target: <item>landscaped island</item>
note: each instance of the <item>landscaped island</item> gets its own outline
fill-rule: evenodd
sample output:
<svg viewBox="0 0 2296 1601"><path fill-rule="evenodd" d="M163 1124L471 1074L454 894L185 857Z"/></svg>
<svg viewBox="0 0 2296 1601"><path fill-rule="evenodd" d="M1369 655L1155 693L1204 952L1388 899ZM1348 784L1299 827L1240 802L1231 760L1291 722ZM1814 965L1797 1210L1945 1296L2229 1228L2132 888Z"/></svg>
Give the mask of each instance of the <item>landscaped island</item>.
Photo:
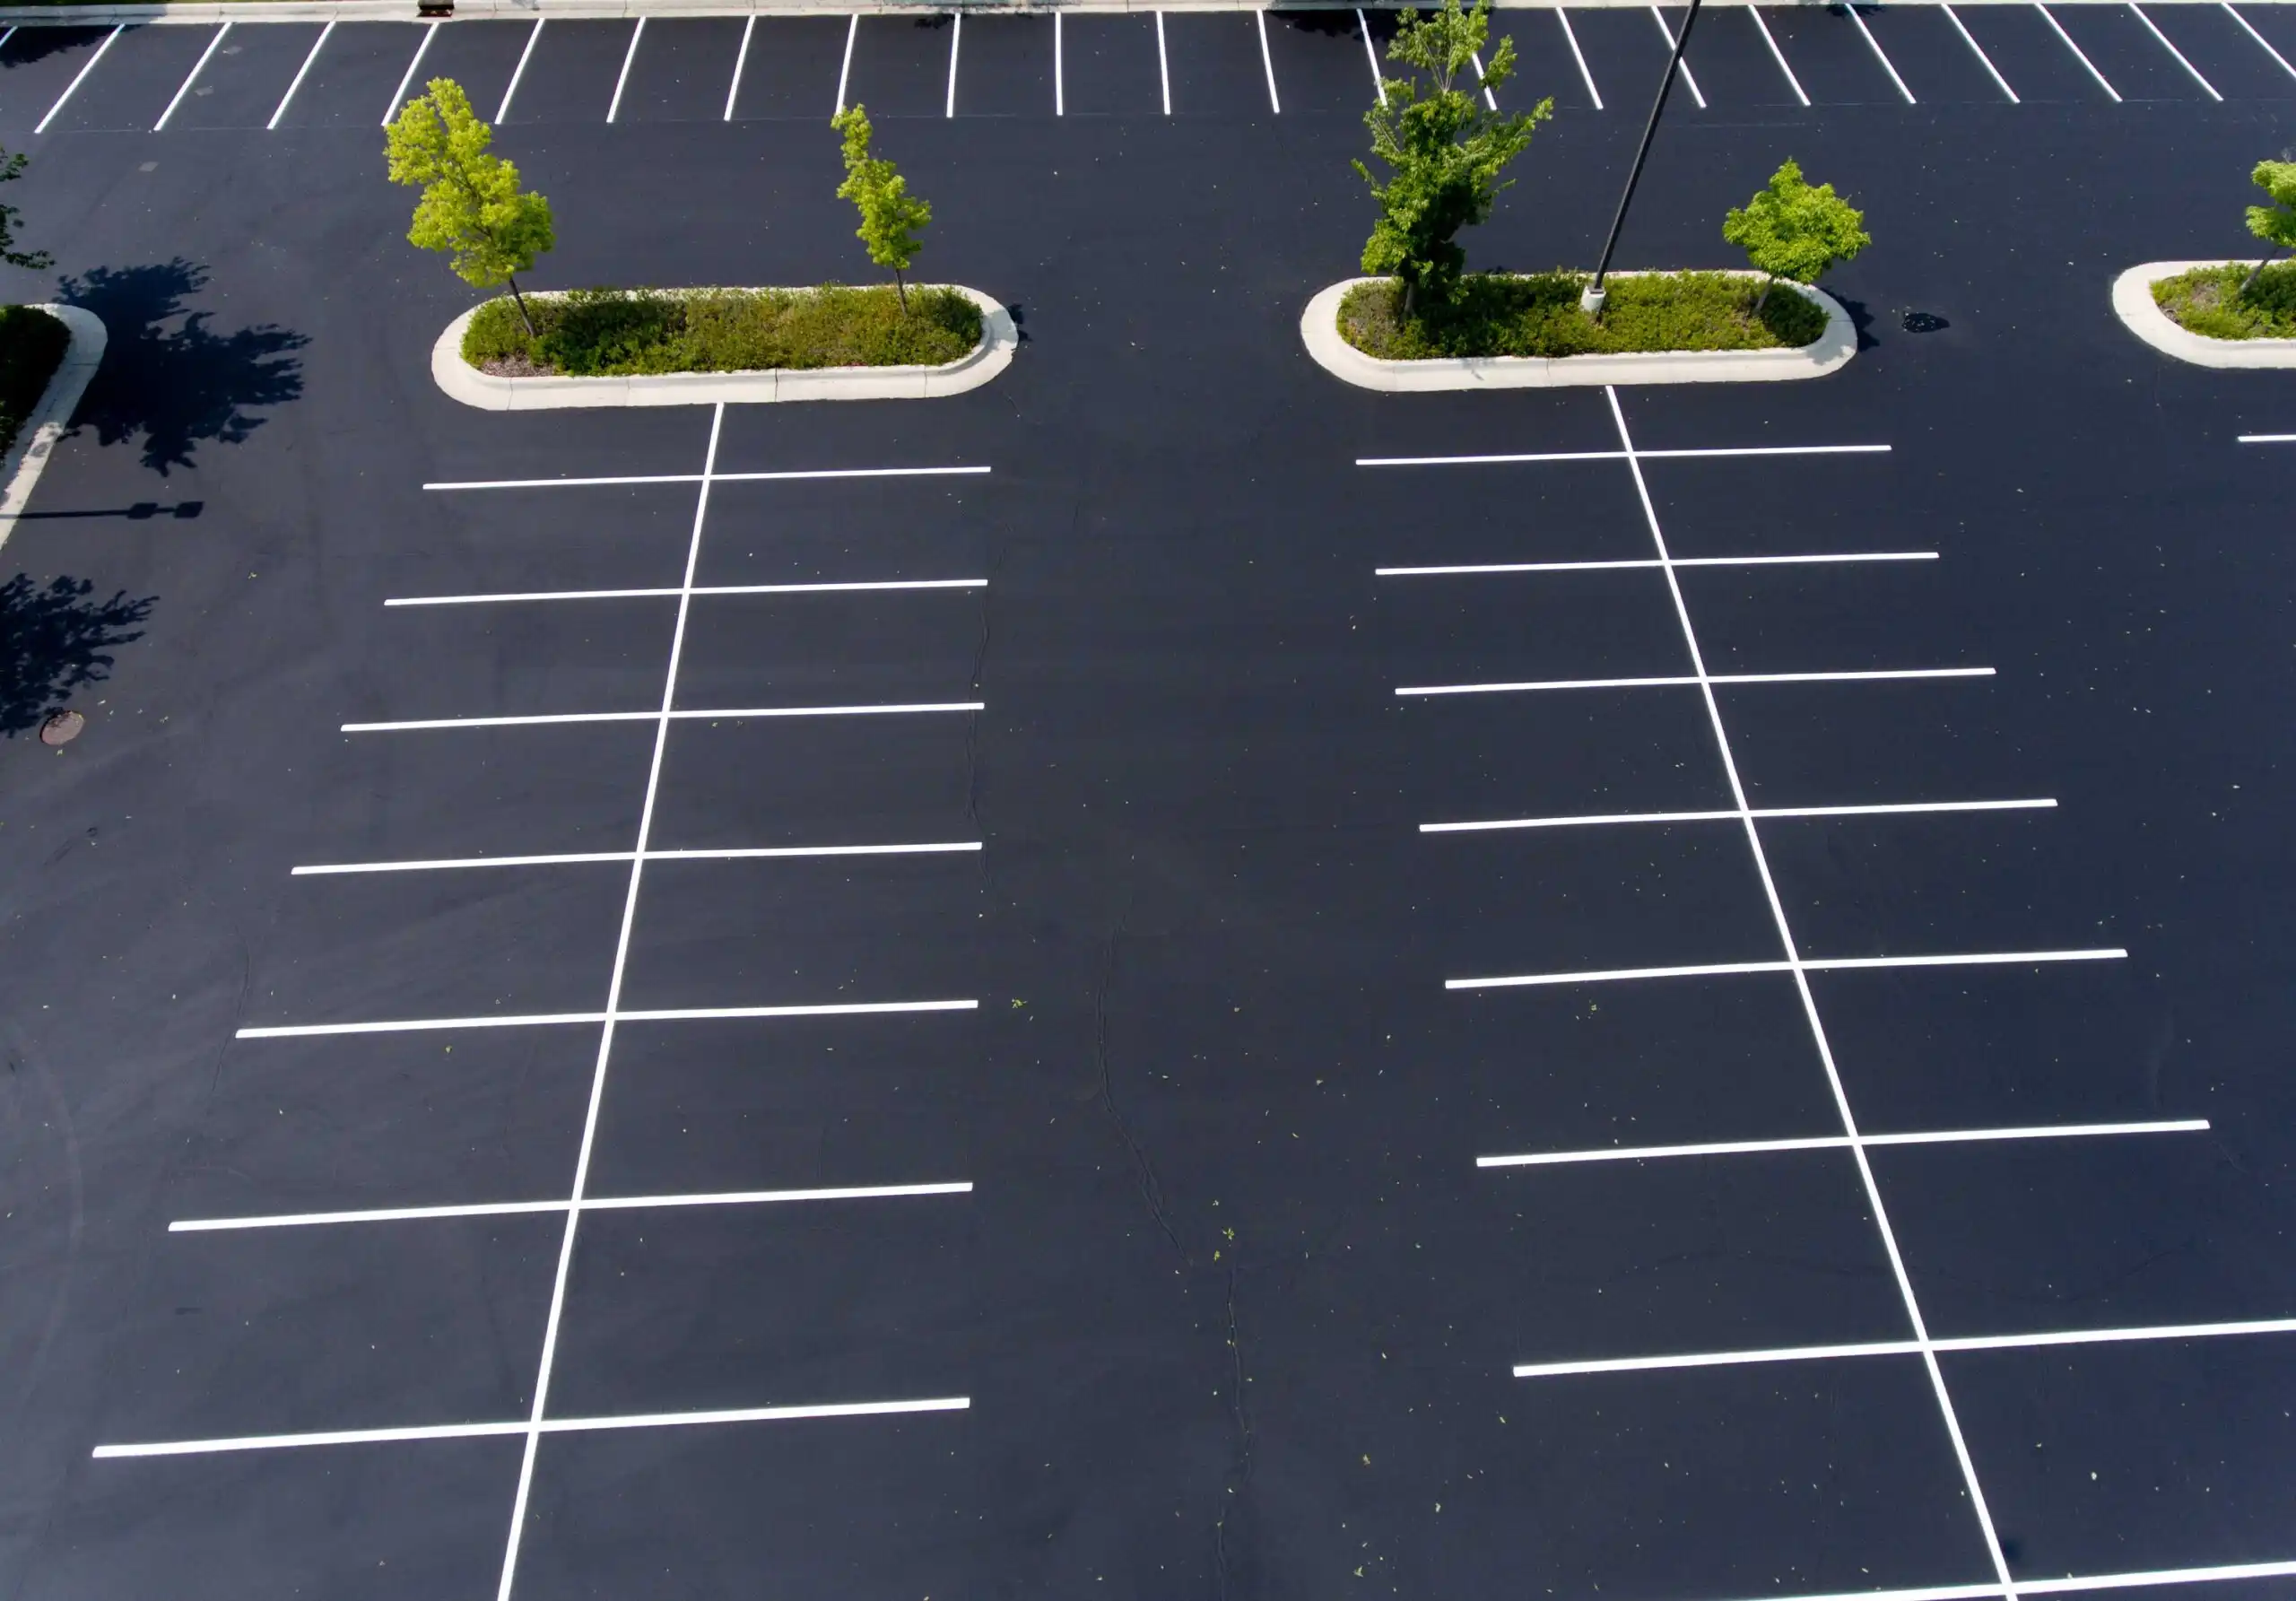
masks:
<svg viewBox="0 0 2296 1601"><path fill-rule="evenodd" d="M26 420L39 405L51 379L64 361L70 344L70 332L60 319L39 309L20 305L0 306L0 456L12 449Z"/></svg>
<svg viewBox="0 0 2296 1601"><path fill-rule="evenodd" d="M2150 284L2153 302L2175 323L2194 334L2218 340L2296 339L2296 263L2285 263L2257 272L2250 262L2199 265Z"/></svg>
<svg viewBox="0 0 2296 1601"><path fill-rule="evenodd" d="M1554 357L1623 352L1764 350L1807 346L1826 331L1825 309L1791 287L1779 288L1760 274L1696 271L1613 275L1599 315L1582 310L1580 300L1588 274L1559 271L1535 274L1478 274L1462 277L1453 300L1430 313L1405 317L1400 281L1391 278L1359 283L1347 291L1338 309L1339 330L1350 345L1373 358L1393 361L1478 357Z"/></svg>

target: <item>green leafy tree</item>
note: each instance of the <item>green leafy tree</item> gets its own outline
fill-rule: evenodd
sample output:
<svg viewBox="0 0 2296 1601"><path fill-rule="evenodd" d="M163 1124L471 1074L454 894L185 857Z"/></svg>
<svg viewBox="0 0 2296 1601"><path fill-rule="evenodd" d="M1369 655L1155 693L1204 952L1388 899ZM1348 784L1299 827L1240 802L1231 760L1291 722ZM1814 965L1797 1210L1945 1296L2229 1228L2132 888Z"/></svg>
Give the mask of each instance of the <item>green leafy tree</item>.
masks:
<svg viewBox="0 0 2296 1601"><path fill-rule="evenodd" d="M904 315L909 311L903 276L922 244L916 232L929 223L932 214L930 204L908 193L905 180L891 161L871 155L873 130L863 105L857 102L834 116L831 126L842 135L846 178L836 194L855 203L862 222L856 235L864 241L873 263L893 272Z"/></svg>
<svg viewBox="0 0 2296 1601"><path fill-rule="evenodd" d="M482 289L507 283L530 337L535 329L514 276L555 245L551 210L546 197L522 190L515 165L489 152L493 131L474 113L463 88L448 78L430 80L424 93L408 101L387 129L388 177L394 182L422 189L407 238L419 248L452 253L452 268L468 283Z"/></svg>
<svg viewBox="0 0 2296 1601"><path fill-rule="evenodd" d="M48 252L25 252L15 249L15 232L20 218L19 209L12 204L0 204L0 263L34 270L44 270L54 264ZM21 152L11 155L0 150L0 182L12 181L22 176L29 158Z"/></svg>
<svg viewBox="0 0 2296 1601"><path fill-rule="evenodd" d="M2296 161L2266 160L2258 163L2252 171L2252 183L2265 190L2272 204L2249 206L2245 213L2249 232L2277 248L2296 248ZM2242 284L2242 293L2253 287L2275 252L2268 250Z"/></svg>
<svg viewBox="0 0 2296 1601"><path fill-rule="evenodd" d="M1473 11L1463 11L1459 0L1443 0L1442 9L1426 14L1403 12L1388 58L1416 69L1430 81L1425 88L1412 79L1383 79L1379 104L1365 114L1374 156L1389 170L1383 184L1360 159L1353 163L1381 210L1361 260L1365 272L1396 276L1404 287L1404 315L1410 316L1424 299L1448 303L1456 295L1465 257L1455 237L1463 227L1485 222L1493 208L1503 169L1527 146L1538 124L1552 115L1552 99L1515 116L1500 117L1488 95L1512 77L1517 56L1511 38L1503 39L1483 69L1474 65L1487 38L1491 0L1476 0Z"/></svg>
<svg viewBox="0 0 2296 1601"><path fill-rule="evenodd" d="M1770 275L1755 310L1760 310L1780 277L1812 283L1835 263L1854 258L1872 239L1863 228L1863 213L1837 194L1831 183L1814 187L1806 184L1797 163L1789 158L1773 175L1765 189L1757 192L1744 208L1732 208L1721 229L1725 240L1745 250L1752 266Z"/></svg>

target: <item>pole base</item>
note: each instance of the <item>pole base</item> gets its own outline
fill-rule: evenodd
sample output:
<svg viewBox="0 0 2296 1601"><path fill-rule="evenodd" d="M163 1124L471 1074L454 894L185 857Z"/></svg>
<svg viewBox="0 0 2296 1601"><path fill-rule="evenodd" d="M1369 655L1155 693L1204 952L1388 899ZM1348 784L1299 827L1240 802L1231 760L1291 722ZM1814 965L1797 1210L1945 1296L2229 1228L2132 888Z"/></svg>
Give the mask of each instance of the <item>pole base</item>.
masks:
<svg viewBox="0 0 2296 1601"><path fill-rule="evenodd" d="M1582 312L1591 317L1600 315L1606 300L1606 290L1590 283L1582 288L1578 304Z"/></svg>

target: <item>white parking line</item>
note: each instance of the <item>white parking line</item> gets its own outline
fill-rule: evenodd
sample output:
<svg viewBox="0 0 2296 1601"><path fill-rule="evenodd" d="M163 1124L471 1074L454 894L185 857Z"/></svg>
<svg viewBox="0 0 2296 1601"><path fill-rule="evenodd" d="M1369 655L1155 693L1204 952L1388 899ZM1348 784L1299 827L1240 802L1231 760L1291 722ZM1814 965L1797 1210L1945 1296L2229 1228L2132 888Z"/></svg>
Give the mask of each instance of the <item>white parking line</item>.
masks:
<svg viewBox="0 0 2296 1601"><path fill-rule="evenodd" d="M1168 56L1165 34L1164 13L1159 10L1154 13L1156 31L1162 114L1168 117L1172 114Z"/></svg>
<svg viewBox="0 0 2296 1601"><path fill-rule="evenodd" d="M4 30L0 30L0 48L4 48L8 41L18 30L18 25L9 24Z"/></svg>
<svg viewBox="0 0 2296 1601"><path fill-rule="evenodd" d="M2262 1562L2081 1575L2048 1579L2018 1578L2013 1584L1969 1584L1820 1594L1772 1593L1746 1601L1983 1601L1998 1597L2012 1601L2022 1596L2077 1594L2089 1591L2158 1588L2296 1576L2296 1561Z"/></svg>
<svg viewBox="0 0 2296 1601"><path fill-rule="evenodd" d="M955 109L963 13L953 13L945 96L944 118L953 118Z"/></svg>
<svg viewBox="0 0 2296 1601"><path fill-rule="evenodd" d="M1363 43L1367 60L1375 90L1375 96L1378 106L1385 108L1387 102L1377 52L1368 29L1368 23L1362 8L1357 7L1355 13L1359 27L1359 34Z"/></svg>
<svg viewBox="0 0 2296 1601"><path fill-rule="evenodd" d="M1699 109L1707 109L1708 103L1692 72L1686 51L1677 64L1682 80L1689 89ZM1649 7L1650 13L1659 29L1670 57L1677 45L1677 36L1657 4L1653 3Z"/></svg>
<svg viewBox="0 0 2296 1601"><path fill-rule="evenodd" d="M985 709L985 702L861 704L763 708L549 714L403 720L343 724L339 731L347 734L426 731L466 728L710 719L738 720L755 718L874 716L979 712Z"/></svg>
<svg viewBox="0 0 2296 1601"><path fill-rule="evenodd" d="M1479 83L1484 74L1484 66L1481 60L1479 52L1472 52L1470 58L1478 76ZM1494 112L1498 109L1494 94L1489 87L1485 86L1483 91L1489 109Z"/></svg>
<svg viewBox="0 0 2296 1601"><path fill-rule="evenodd" d="M711 596L986 588L986 579L697 586L690 592L698 596ZM674 598L686 591L673 587L493 593L387 598L385 608L638 598Z"/></svg>
<svg viewBox="0 0 2296 1601"><path fill-rule="evenodd" d="M984 846L979 840L905 844L661 849L593 852L376 861L295 866L290 876L312 876L620 863L637 861L711 861L857 857L980 852Z"/></svg>
<svg viewBox="0 0 2296 1601"><path fill-rule="evenodd" d="M484 1014L468 1017L411 1019L335 1023L255 1026L236 1030L234 1038L248 1040L323 1037L478 1029L541 1027L613 1023L742 1020L790 1017L869 1015L978 1010L976 999L636 1010L630 1009L536 1014Z"/></svg>
<svg viewBox="0 0 2296 1601"><path fill-rule="evenodd" d="M1718 684L1762 684L1992 677L1996 670L1990 667L1825 671L1756 674L1719 674L1509 682L1398 687L1393 692L1400 698L1622 688L1693 687L1708 683Z"/></svg>
<svg viewBox="0 0 2296 1601"><path fill-rule="evenodd" d="M745 20L721 119L726 123L733 119L753 32L756 14L753 11Z"/></svg>
<svg viewBox="0 0 2296 1601"><path fill-rule="evenodd" d="M2142 9L2134 0L2130 0L2128 8L2201 88L2214 100L2221 102L2225 99Z"/></svg>
<svg viewBox="0 0 2296 1601"><path fill-rule="evenodd" d="M840 67L836 97L835 112L841 113L845 108L851 65L860 13L857 12L849 18L848 29Z"/></svg>
<svg viewBox="0 0 2296 1601"><path fill-rule="evenodd" d="M2096 82L2115 103L2121 103L2124 98L2082 50L2050 12L2047 4L2035 1L2035 8Z"/></svg>
<svg viewBox="0 0 2296 1601"><path fill-rule="evenodd" d="M474 1423L97 1446L91 1455L97 1459L136 1458L315 1447L524 1435L531 1448L535 1437L547 1434L967 1410L969 1397L941 1397L926 1399L760 1407L697 1412Z"/></svg>
<svg viewBox="0 0 2296 1601"><path fill-rule="evenodd" d="M125 23L115 25L32 130L35 135L42 134L71 99L81 84L124 31Z"/></svg>
<svg viewBox="0 0 2296 1601"><path fill-rule="evenodd" d="M1476 1158L1477 1168L1536 1167L1729 1155L1779 1153L1871 1147L2019 1142L2208 1131L2210 1125L2205 1118L2032 1127L1739 1141L1630 1148L1619 1147L1483 1156Z"/></svg>
<svg viewBox="0 0 2296 1601"><path fill-rule="evenodd" d="M221 25L182 82L153 126L153 132L162 131L233 25L228 20Z"/></svg>
<svg viewBox="0 0 2296 1601"><path fill-rule="evenodd" d="M436 37L439 23L434 21L424 23L420 43L402 77L382 119L381 126L387 127L396 117L405 101L408 90L420 65Z"/></svg>
<svg viewBox="0 0 2296 1601"><path fill-rule="evenodd" d="M1446 989L1457 990L1547 987L1568 984L1631 981L1658 979L1970 966L2028 965L2126 959L2126 951L2117 947L2067 950L1848 958L1812 958L1480 977L1446 980Z"/></svg>
<svg viewBox="0 0 2296 1601"><path fill-rule="evenodd" d="M1555 13L1595 109L1601 110L1605 109L1603 101L1575 34L1569 22L1566 9L1558 4Z"/></svg>
<svg viewBox="0 0 2296 1601"><path fill-rule="evenodd" d="M1844 8L1856 25L1877 60L1882 65L1907 104L1917 104L1916 98L1875 39L1856 6L1852 4Z"/></svg>
<svg viewBox="0 0 2296 1601"><path fill-rule="evenodd" d="M2228 0L2221 0L2221 8L2292 78L2296 78L2296 65L2292 65L2269 41L2266 39Z"/></svg>
<svg viewBox="0 0 2296 1601"><path fill-rule="evenodd" d="M1065 116L1065 48L1062 12L1055 11L1053 14L1054 23L1056 116Z"/></svg>
<svg viewBox="0 0 2296 1601"><path fill-rule="evenodd" d="M647 17L640 13L632 32L613 89L605 121L610 125L616 122L628 78L646 26Z"/></svg>
<svg viewBox="0 0 2296 1601"><path fill-rule="evenodd" d="M2283 434L2260 434L2238 436L2238 442L2245 444L2296 443L2296 433Z"/></svg>
<svg viewBox="0 0 2296 1601"><path fill-rule="evenodd" d="M1775 61L1801 105L1806 108L1813 104L1769 29L1758 5L1750 5L1747 9Z"/></svg>
<svg viewBox="0 0 2296 1601"><path fill-rule="evenodd" d="M1418 825L1422 833L1480 832L1635 824L1658 824L1736 820L1746 814L1757 819L1813 819L2053 809L2059 804L2053 798L1901 803L1753 808L1744 814L1736 809L1562 815L1515 819L1429 823Z"/></svg>
<svg viewBox="0 0 2296 1601"><path fill-rule="evenodd" d="M1959 17L1950 3L1943 3L1940 8L2009 101L2013 104L2021 103L2020 99Z"/></svg>
<svg viewBox="0 0 2296 1601"><path fill-rule="evenodd" d="M422 489L430 492L659 485L716 483L802 481L944 475L986 475L992 470L987 466L804 470L730 473L650 474L491 481L445 481L422 483Z"/></svg>
<svg viewBox="0 0 2296 1601"><path fill-rule="evenodd" d="M1265 21L1265 12L1264 8L1256 8L1253 13L1273 115L1281 115L1281 108Z"/></svg>
<svg viewBox="0 0 2296 1601"><path fill-rule="evenodd" d="M506 120L514 97L543 30L546 18L538 15L522 50L493 120L498 124Z"/></svg>
<svg viewBox="0 0 2296 1601"><path fill-rule="evenodd" d="M1385 577L1509 574L1607 570L1656 570L1666 565L1652 558L1563 561L1436 565L1374 569L1374 576ZM1938 552L1883 552L1696 558L1674 558L1674 567L1740 567L1820 565L1935 561Z"/></svg>
<svg viewBox="0 0 2296 1601"><path fill-rule="evenodd" d="M585 1198L578 1203L557 1199L170 1221L170 1232L218 1232L374 1223L440 1220L494 1216L562 1214L573 1209L590 1212L776 1205L970 1194L975 1187L969 1181L960 1182Z"/></svg>
<svg viewBox="0 0 2296 1601"><path fill-rule="evenodd" d="M267 132L275 130L336 25L336 19L330 18L316 39L265 126Z"/></svg>
<svg viewBox="0 0 2296 1601"><path fill-rule="evenodd" d="M1357 458L1354 465L1361 467L1436 466L1610 461L1627 460L1627 452L1614 450L1574 451L1408 457ZM1889 453L1890 445L1848 445L1716 448L1646 450L1635 453L1637 459L1690 459Z"/></svg>

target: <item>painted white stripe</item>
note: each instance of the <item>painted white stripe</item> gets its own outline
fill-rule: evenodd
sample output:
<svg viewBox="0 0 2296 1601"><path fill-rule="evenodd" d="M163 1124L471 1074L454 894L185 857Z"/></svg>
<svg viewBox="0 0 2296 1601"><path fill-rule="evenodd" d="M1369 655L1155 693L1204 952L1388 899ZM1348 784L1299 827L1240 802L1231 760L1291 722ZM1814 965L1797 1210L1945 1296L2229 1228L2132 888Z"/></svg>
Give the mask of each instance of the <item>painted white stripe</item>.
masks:
<svg viewBox="0 0 2296 1601"><path fill-rule="evenodd" d="M953 118L955 109L962 21L962 12L952 13L953 20L945 96L944 119Z"/></svg>
<svg viewBox="0 0 2296 1601"><path fill-rule="evenodd" d="M2280 67L2292 78L2296 78L2296 65L2292 65L2269 41L2266 39L2228 0L2221 0L2221 8L2229 14L2255 42L2266 52ZM0 39L0 43L4 43L4 39Z"/></svg>
<svg viewBox="0 0 2296 1601"><path fill-rule="evenodd" d="M507 119L515 93L538 40L546 19L538 15L522 51L497 111L495 122L500 123Z"/></svg>
<svg viewBox="0 0 2296 1601"><path fill-rule="evenodd" d="M465 728L546 726L554 725L683 720L895 715L977 712L985 709L985 702L968 702L859 705L552 714L342 724L340 731L347 734L423 731Z"/></svg>
<svg viewBox="0 0 2296 1601"><path fill-rule="evenodd" d="M1595 109L1601 110L1605 109L1585 57L1568 19L1567 10L1562 5L1556 5L1555 12L1573 58L1578 68Z"/></svg>
<svg viewBox="0 0 2296 1601"><path fill-rule="evenodd" d="M943 466L716 473L708 475L711 483L801 481L919 476L987 474L992 469L987 466ZM495 481L452 481L424 483L422 489L432 492L700 483L705 481L702 474L672 474Z"/></svg>
<svg viewBox="0 0 2296 1601"><path fill-rule="evenodd" d="M1656 570L1666 565L1653 558L1594 561L1465 564L1381 568L1374 570L1376 577L1451 576L1607 570ZM1742 567L1935 561L1940 555L1935 552L1888 552L1695 558L1675 558L1674 567Z"/></svg>
<svg viewBox="0 0 2296 1601"><path fill-rule="evenodd" d="M1881 64L1907 104L1911 105L1918 103L1914 95L1870 30L1869 27L1853 5L1846 9L1877 60Z"/></svg>
<svg viewBox="0 0 2296 1601"><path fill-rule="evenodd" d="M977 999L896 1002L605 1011L536 1014L491 1014L457 1018L435 1018L335 1023L250 1027L236 1030L235 1038L254 1040L500 1028L640 1022L735 1020L785 1017L865 1015L978 1010Z"/></svg>
<svg viewBox="0 0 2296 1601"><path fill-rule="evenodd" d="M1484 68L1480 57L1479 52L1471 52L1470 60L1475 70L1480 83L1484 75ZM1498 109L1496 100L1492 90L1486 85L1483 90L1488 109L1494 112Z"/></svg>
<svg viewBox="0 0 2296 1601"><path fill-rule="evenodd" d="M2296 442L2296 434L2258 434L2238 436L2238 442L2245 444L2277 443Z"/></svg>
<svg viewBox="0 0 2296 1601"><path fill-rule="evenodd" d="M1159 10L1154 13L1155 20L1162 114L1169 117L1172 114L1168 55L1165 36L1164 13Z"/></svg>
<svg viewBox="0 0 2296 1601"><path fill-rule="evenodd" d="M1354 465L1363 467L1434 466L1608 461L1628 460L1626 452L1615 450L1578 451L1410 457L1358 458ZM1892 448L1886 444L1722 448L1647 450L1635 453L1639 460L1811 456L1888 453Z"/></svg>
<svg viewBox="0 0 2296 1601"><path fill-rule="evenodd" d="M1771 1595L1747 1601L1984 1601L1987 1597L2066 1594L2094 1590L2152 1588L2296 1576L2296 1561L2287 1561L2039 1579L2018 1579L2013 1585L1975 1584L1872 1590L1813 1595Z"/></svg>
<svg viewBox="0 0 2296 1601"><path fill-rule="evenodd" d="M850 68L860 15L857 11L849 19L848 34L839 72L834 111L840 114L845 108Z"/></svg>
<svg viewBox="0 0 2296 1601"><path fill-rule="evenodd" d="M1368 23L1362 8L1357 6L1355 13L1375 91L1377 104L1384 109L1387 102L1377 52L1368 29Z"/></svg>
<svg viewBox="0 0 2296 1601"><path fill-rule="evenodd" d="M938 1183L585 1198L578 1202L549 1200L373 1209L336 1212L178 1220L170 1223L170 1232L210 1232L562 1213L576 1209L586 1212L766 1205L943 1196L972 1193L971 1182Z"/></svg>
<svg viewBox="0 0 2296 1601"><path fill-rule="evenodd" d="M2020 99L1961 20L1950 3L1940 4L1944 13L2010 102L2013 104L2021 103Z"/></svg>
<svg viewBox="0 0 2296 1601"><path fill-rule="evenodd" d="M1758 5L1750 5L1747 9L1775 61L1801 105L1807 108L1812 102L1769 29Z"/></svg>
<svg viewBox="0 0 2296 1601"><path fill-rule="evenodd" d="M1918 803L1892 803L1796 807L1752 808L1743 814L1735 809L1545 816L1524 819L1424 823L1418 826L1425 833L1475 832L1646 823L1668 823L1736 820L1746 814L1757 819L1798 819L2052 809L2058 805L2054 798Z"/></svg>
<svg viewBox="0 0 2296 1601"><path fill-rule="evenodd" d="M522 1421L503 1421L97 1446L91 1454L95 1459L139 1458L341 1445L376 1444L438 1440L548 1434L968 1410L970 1397L937 1397L926 1399L759 1407L710 1411Z"/></svg>
<svg viewBox="0 0 2296 1601"><path fill-rule="evenodd" d="M1718 684L1752 684L1989 677L1996 674L1992 667L1943 668L1757 674L1724 674L1503 683L1397 687L1396 696L1413 697L1588 689L1697 686L1709 683Z"/></svg>
<svg viewBox="0 0 2296 1601"><path fill-rule="evenodd" d="M1053 14L1054 27L1056 116L1065 116L1065 46L1062 12L1055 11Z"/></svg>
<svg viewBox="0 0 2296 1601"><path fill-rule="evenodd" d="M2122 102L2123 97L2091 60L2056 19L2046 4L2035 0L2035 8L2092 76L2115 103Z"/></svg>
<svg viewBox="0 0 2296 1601"><path fill-rule="evenodd" d="M1777 1153L1882 1146L1976 1144L2178 1133L2205 1132L2211 1127L2205 1118L1921 1132L1884 1135L1833 1135L1638 1147L1613 1147L1476 1157L1477 1168L1533 1167L1726 1155Z"/></svg>
<svg viewBox="0 0 2296 1601"><path fill-rule="evenodd" d="M751 44L757 14L753 12L745 19L743 33L726 96L721 121L730 122L734 117L738 95L745 70L746 59Z"/></svg>
<svg viewBox="0 0 2296 1601"><path fill-rule="evenodd" d="M53 120L70 100L83 83L124 31L125 24L117 24L104 39L35 126L34 135L43 134Z"/></svg>
<svg viewBox="0 0 2296 1601"><path fill-rule="evenodd" d="M615 124L630 73L641 39L647 19L644 14L639 14L631 36L613 92L606 117L608 125Z"/></svg>
<svg viewBox="0 0 2296 1601"><path fill-rule="evenodd" d="M2225 99L2142 9L2132 0L2128 8L2201 88L2214 100L2221 102Z"/></svg>
<svg viewBox="0 0 2296 1601"><path fill-rule="evenodd" d="M296 866L290 870L292 876L339 875L501 867L524 867L655 861L738 860L967 853L984 849L979 840L929 843L757 848L650 849L643 853L616 851L377 861Z"/></svg>
<svg viewBox="0 0 2296 1601"><path fill-rule="evenodd" d="M1471 990L1694 977L1958 966L2022 965L2126 959L2124 948L2052 950L2048 951L1846 958L1811 958L1468 978L1445 980L1448 990Z"/></svg>
<svg viewBox="0 0 2296 1601"><path fill-rule="evenodd" d="M18 29L18 25L10 24L4 30L0 30L0 48L4 48L5 45Z"/></svg>
<svg viewBox="0 0 2296 1601"><path fill-rule="evenodd" d="M266 131L275 130L337 23L335 19L330 18L321 30L272 116L265 125Z"/></svg>
<svg viewBox="0 0 2296 1601"><path fill-rule="evenodd" d="M163 131L173 115L234 24L227 21L222 24L170 100L153 126L153 132Z"/></svg>
<svg viewBox="0 0 2296 1601"><path fill-rule="evenodd" d="M1281 115L1281 108L1265 21L1265 12L1264 8L1257 8L1253 13L1271 106L1271 114Z"/></svg>
<svg viewBox="0 0 2296 1601"><path fill-rule="evenodd" d="M1682 80L1689 89L1700 109L1707 109L1708 103L1692 72L1686 51L1677 64ZM1677 36L1657 4L1653 3L1649 7L1650 13L1660 31L1670 57L1677 43Z"/></svg>
<svg viewBox="0 0 2296 1601"><path fill-rule="evenodd" d="M439 23L434 21L423 24L421 40L383 116L381 126L387 128L396 117L408 97L408 91L421 65L436 37Z"/></svg>
<svg viewBox="0 0 2296 1601"><path fill-rule="evenodd" d="M807 594L944 589L977 590L988 586L986 579L707 586L697 586L690 592L697 596ZM389 598L384 602L385 607L404 607L603 599L674 598L685 592L674 587L494 593Z"/></svg>

